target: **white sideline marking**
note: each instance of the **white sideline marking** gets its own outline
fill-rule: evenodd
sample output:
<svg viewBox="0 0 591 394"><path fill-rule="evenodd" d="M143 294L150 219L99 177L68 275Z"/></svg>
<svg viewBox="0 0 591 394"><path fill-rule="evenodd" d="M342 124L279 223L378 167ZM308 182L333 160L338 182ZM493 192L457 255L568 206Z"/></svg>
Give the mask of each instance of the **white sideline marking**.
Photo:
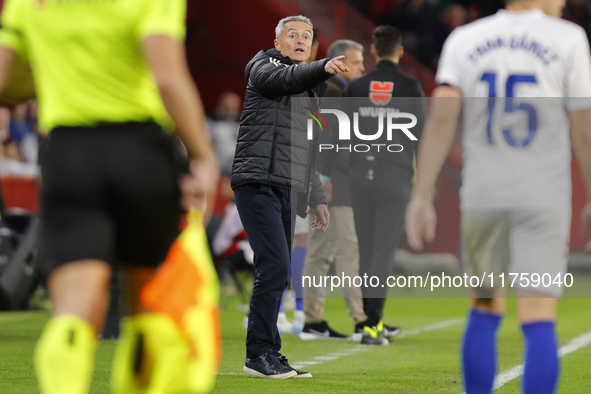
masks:
<svg viewBox="0 0 591 394"><path fill-rule="evenodd" d="M524 370L524 366L525 365L521 364L517 366L503 372L499 374L495 377L494 386L494 390L498 389L510 381L515 379L522 375Z"/></svg>
<svg viewBox="0 0 591 394"><path fill-rule="evenodd" d="M403 338L408 336L412 336L421 334L425 332L441 330L442 329L463 323L466 320L463 318L457 318L455 319L448 320L417 328L417 329L405 331L404 330L395 338Z"/></svg>
<svg viewBox="0 0 591 394"><path fill-rule="evenodd" d="M576 351L583 347L585 347L591 344L591 331L577 337L572 340L567 344L563 346L559 349L559 353L560 357Z"/></svg>
<svg viewBox="0 0 591 394"><path fill-rule="evenodd" d="M559 348L558 352L560 357L562 357L568 354L576 351L591 344L591 331L590 331L575 338L565 345ZM494 383L494 388L495 390L501 387L510 381L520 377L523 373L525 365L521 364L503 372L496 376Z"/></svg>
<svg viewBox="0 0 591 394"><path fill-rule="evenodd" d="M317 360L328 361L332 361L340 357L342 355L337 356L333 355L331 356L320 356L316 357ZM346 355L345 353L344 355Z"/></svg>
<svg viewBox="0 0 591 394"><path fill-rule="evenodd" d="M349 356L355 354L353 353L362 352L367 350L368 346L357 345L343 351L326 354L328 355L317 356L312 359L312 361L304 361L295 363L291 366L296 369L300 369L306 366L311 365L316 365L322 363L326 361L331 361L339 359L343 357Z"/></svg>
<svg viewBox="0 0 591 394"><path fill-rule="evenodd" d="M300 369L312 365L317 365L329 361L333 361L360 352L364 352L371 349L373 346L361 345L359 344L346 349L324 355L316 356L312 360L308 361L297 362L292 365L293 368ZM439 330L463 323L466 320L462 318L457 318L439 322L403 332L396 338L401 338L418 335L426 332ZM241 373L228 372L226 373L218 373L218 375L244 375Z"/></svg>
<svg viewBox="0 0 591 394"><path fill-rule="evenodd" d="M360 352L364 352L372 348L372 346L362 345L357 345L353 347L324 355L314 357L311 361L304 361L295 363L291 366L296 369L300 369L306 366L320 364L327 361L333 361ZM466 319L460 318L447 320L406 331L404 331L396 338L402 338L421 334L425 332L438 330L453 326L462 323Z"/></svg>
<svg viewBox="0 0 591 394"><path fill-rule="evenodd" d="M322 361L302 361L304 362L300 362L296 365L306 366L311 365L316 365L322 363Z"/></svg>

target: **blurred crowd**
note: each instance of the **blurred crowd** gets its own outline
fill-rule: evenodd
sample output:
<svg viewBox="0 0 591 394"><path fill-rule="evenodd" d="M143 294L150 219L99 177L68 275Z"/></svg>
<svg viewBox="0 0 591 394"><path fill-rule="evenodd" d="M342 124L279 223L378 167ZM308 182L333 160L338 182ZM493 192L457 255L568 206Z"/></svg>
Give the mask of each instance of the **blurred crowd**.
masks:
<svg viewBox="0 0 591 394"><path fill-rule="evenodd" d="M34 100L18 105L11 109L5 108L0 108L0 177L13 176L36 177L39 175L39 168L37 164L38 149L39 143L39 135L37 125L37 101Z"/></svg>
<svg viewBox="0 0 591 394"><path fill-rule="evenodd" d="M406 51L431 70L435 71L444 41L454 28L496 12L504 6L504 0L360 0L348 0L355 8L377 25L382 24L391 24L400 29L404 36L403 44ZM591 3L587 0L568 0L565 10L565 18L574 22L585 28L591 41Z"/></svg>

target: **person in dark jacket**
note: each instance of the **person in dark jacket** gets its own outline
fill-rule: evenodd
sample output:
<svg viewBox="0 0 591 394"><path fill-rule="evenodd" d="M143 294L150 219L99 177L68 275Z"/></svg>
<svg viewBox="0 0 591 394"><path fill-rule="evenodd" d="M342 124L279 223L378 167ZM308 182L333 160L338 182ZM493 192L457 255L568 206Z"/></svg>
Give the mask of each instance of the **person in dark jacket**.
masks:
<svg viewBox="0 0 591 394"><path fill-rule="evenodd" d="M255 280L251 301L246 343L247 352L244 372L257 377L283 379L291 377L312 377L309 373L294 370L280 353L281 341L276 325L282 295L287 285L290 267L290 260L296 208L300 216L305 216L307 205L311 207L317 218L313 224L316 229L324 231L330 225L326 197L317 172L313 169L314 157L313 141L308 140L303 119L295 119L292 128L291 97L307 97L311 106L317 108L322 86L332 76L349 70L342 62L343 57L304 63L309 58L312 41L312 23L307 17L293 16L280 20L276 28L275 48L261 51L248 63L245 72L247 87L232 172L231 182L239 214L254 252Z"/></svg>
<svg viewBox="0 0 591 394"><path fill-rule="evenodd" d="M371 345L388 345L390 338L400 332L399 327L383 326L382 317L388 289L386 281L393 269L395 252L404 230L404 213L410 195L414 170L413 162L418 142L399 130L395 130L388 141L385 131L377 141L360 140L357 136L350 141L364 144L381 143L389 147L376 148L363 152L353 152L349 156L351 196L356 231L359 243L359 274L378 277L381 284L376 287L366 286L362 288L364 309L368 319L355 327L362 334L361 343ZM403 53L401 33L394 26L382 25L374 30L371 52L378 62L375 69L367 74L350 82L342 97L357 97L356 102L368 109L376 109L414 114L417 118L417 126L408 130L416 140L420 136L424 115L423 101L424 93L418 82L401 74L398 68L398 62ZM359 130L376 130L376 118L366 117L361 113Z"/></svg>

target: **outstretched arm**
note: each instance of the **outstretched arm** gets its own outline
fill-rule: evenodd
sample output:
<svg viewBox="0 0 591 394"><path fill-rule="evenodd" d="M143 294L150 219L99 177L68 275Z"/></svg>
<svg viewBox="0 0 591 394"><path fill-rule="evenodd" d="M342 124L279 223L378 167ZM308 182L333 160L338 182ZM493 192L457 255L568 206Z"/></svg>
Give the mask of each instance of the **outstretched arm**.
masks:
<svg viewBox="0 0 591 394"><path fill-rule="evenodd" d="M270 61L273 59L259 61L253 68L250 75L249 81L260 94L267 98L271 98L302 93L312 89L334 75L351 70L346 65L342 63L344 56L340 56L332 59L324 59L308 63L288 66L284 64Z"/></svg>

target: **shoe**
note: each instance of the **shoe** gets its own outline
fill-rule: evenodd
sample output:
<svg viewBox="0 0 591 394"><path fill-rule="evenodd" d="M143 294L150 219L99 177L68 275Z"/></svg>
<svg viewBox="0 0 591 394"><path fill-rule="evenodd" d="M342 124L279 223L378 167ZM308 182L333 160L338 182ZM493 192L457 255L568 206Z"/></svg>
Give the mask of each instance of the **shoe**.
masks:
<svg viewBox="0 0 591 394"><path fill-rule="evenodd" d="M362 330L354 333L350 336L350 340L357 342L360 342L362 338L363 334L363 331Z"/></svg>
<svg viewBox="0 0 591 394"><path fill-rule="evenodd" d="M288 320L285 314L286 313L279 313L277 323L277 327L280 334L285 334L294 332L293 331L293 327L292 323Z"/></svg>
<svg viewBox="0 0 591 394"><path fill-rule="evenodd" d="M375 326L372 327L366 326L363 327L363 332L361 340L361 344L366 345L389 345L390 341L385 337L383 328L383 324L380 322L377 327Z"/></svg>
<svg viewBox="0 0 591 394"><path fill-rule="evenodd" d="M399 335L402 331L400 327L392 326L384 324L383 323L383 328L384 336L390 340Z"/></svg>
<svg viewBox="0 0 591 394"><path fill-rule="evenodd" d="M399 327L387 325L382 323L383 327L384 336L391 341L402 332L402 329ZM363 335L364 331L365 322L355 324L355 332L351 336L351 340L356 341L360 341Z"/></svg>
<svg viewBox="0 0 591 394"><path fill-rule="evenodd" d="M303 340L317 340L321 339L338 340L342 340L348 337L335 331L329 327L326 321L323 321L320 323L311 324L307 323L305 324L302 331L299 335L299 338Z"/></svg>
<svg viewBox="0 0 591 394"><path fill-rule="evenodd" d="M305 315L303 311L299 311L295 310L294 315L292 331L295 335L301 333L305 324Z"/></svg>
<svg viewBox="0 0 591 394"><path fill-rule="evenodd" d="M290 366L287 358L279 353L275 353L279 361L285 366L290 368L297 373L292 377L296 378L312 378L312 376L309 372L298 370Z"/></svg>
<svg viewBox="0 0 591 394"><path fill-rule="evenodd" d="M287 366L279 360L275 354L271 353L267 353L254 358L247 358L243 370L245 373L255 377L264 378L281 379L285 379L293 377L297 375L296 371L288 365Z"/></svg>
<svg viewBox="0 0 591 394"><path fill-rule="evenodd" d="M362 338L364 331L363 329L365 325L366 325L364 320L363 322L357 323L355 324L354 333L350 336L350 340L357 342L360 342Z"/></svg>

